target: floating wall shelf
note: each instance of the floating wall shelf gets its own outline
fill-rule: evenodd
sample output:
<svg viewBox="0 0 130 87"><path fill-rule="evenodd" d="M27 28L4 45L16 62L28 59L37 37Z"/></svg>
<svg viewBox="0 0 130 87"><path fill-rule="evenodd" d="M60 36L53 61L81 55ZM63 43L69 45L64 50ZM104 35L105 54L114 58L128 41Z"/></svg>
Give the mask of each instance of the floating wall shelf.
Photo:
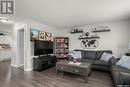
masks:
<svg viewBox="0 0 130 87"><path fill-rule="evenodd" d="M101 37L79 37L81 38L77 38L80 39L99 39Z"/></svg>
<svg viewBox="0 0 130 87"><path fill-rule="evenodd" d="M69 33L74 34L79 33L83 33L83 30L81 29L75 28L77 29L71 29L71 32Z"/></svg>
<svg viewBox="0 0 130 87"><path fill-rule="evenodd" d="M78 31L80 32L69 32L72 34L83 33L83 31Z"/></svg>
<svg viewBox="0 0 130 87"><path fill-rule="evenodd" d="M109 32L111 30L109 29L107 30L93 30L93 33L100 32Z"/></svg>

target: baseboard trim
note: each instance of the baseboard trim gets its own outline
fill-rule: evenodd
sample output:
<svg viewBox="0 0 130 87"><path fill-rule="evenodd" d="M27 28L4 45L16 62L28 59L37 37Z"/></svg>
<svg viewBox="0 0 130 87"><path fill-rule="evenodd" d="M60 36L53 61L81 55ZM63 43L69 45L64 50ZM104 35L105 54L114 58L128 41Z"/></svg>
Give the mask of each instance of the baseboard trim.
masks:
<svg viewBox="0 0 130 87"><path fill-rule="evenodd" d="M16 65L12 64L10 65L13 67L18 68Z"/></svg>
<svg viewBox="0 0 130 87"><path fill-rule="evenodd" d="M32 68L28 69L25 69L25 71L32 71L34 69Z"/></svg>
<svg viewBox="0 0 130 87"><path fill-rule="evenodd" d="M18 68L22 66L24 65L21 65L17 67L16 65L12 64L10 65L13 67ZM32 71L34 69L32 68L28 69L24 69L24 71Z"/></svg>
<svg viewBox="0 0 130 87"><path fill-rule="evenodd" d="M22 64L17 67L21 67L25 65L23 64Z"/></svg>

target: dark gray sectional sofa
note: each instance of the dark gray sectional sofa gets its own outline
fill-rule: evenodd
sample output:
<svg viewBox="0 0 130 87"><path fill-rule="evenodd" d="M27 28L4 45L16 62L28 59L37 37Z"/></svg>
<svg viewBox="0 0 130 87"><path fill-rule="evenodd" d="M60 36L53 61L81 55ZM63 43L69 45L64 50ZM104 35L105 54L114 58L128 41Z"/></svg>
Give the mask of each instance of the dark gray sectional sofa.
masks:
<svg viewBox="0 0 130 87"><path fill-rule="evenodd" d="M115 65L115 63L119 60L111 59L112 64L111 68L110 72L111 70L111 74L115 87L130 87L130 70L127 69L120 66ZM113 61L115 61L114 63Z"/></svg>
<svg viewBox="0 0 130 87"><path fill-rule="evenodd" d="M77 59L77 61L82 62L91 63L92 65L92 67L90 68L95 69L104 70L110 72L114 83L114 86L116 87L120 86L118 87L130 87L130 70L128 70L122 67L118 66L115 65L118 60L117 60L113 57L108 61L110 62L106 62L102 60L100 60L100 58L104 52L112 54L112 51L108 50L100 51L92 51L78 50L74 50L77 51L81 51L81 55L82 57L81 59Z"/></svg>

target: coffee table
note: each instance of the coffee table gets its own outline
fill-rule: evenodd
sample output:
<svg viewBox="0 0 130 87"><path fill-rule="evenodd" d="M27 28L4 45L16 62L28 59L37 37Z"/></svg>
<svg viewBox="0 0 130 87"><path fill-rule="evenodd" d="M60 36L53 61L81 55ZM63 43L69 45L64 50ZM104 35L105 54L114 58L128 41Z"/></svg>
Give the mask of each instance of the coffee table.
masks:
<svg viewBox="0 0 130 87"><path fill-rule="evenodd" d="M56 65L56 70L57 76L60 71L65 72L67 72L80 75L84 77L85 82L89 81L88 80L88 77L91 71L91 64L89 63L83 63L82 61L80 65L73 64L69 64L69 62L67 61L59 61L61 62L57 62Z"/></svg>

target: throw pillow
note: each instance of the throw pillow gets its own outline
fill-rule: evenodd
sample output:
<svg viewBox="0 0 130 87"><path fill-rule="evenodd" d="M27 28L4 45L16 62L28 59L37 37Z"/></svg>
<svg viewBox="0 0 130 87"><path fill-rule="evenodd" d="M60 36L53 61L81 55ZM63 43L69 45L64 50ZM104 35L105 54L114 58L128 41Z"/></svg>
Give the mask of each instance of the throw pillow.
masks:
<svg viewBox="0 0 130 87"><path fill-rule="evenodd" d="M81 51L73 51L73 56L72 57L76 59L81 59Z"/></svg>
<svg viewBox="0 0 130 87"><path fill-rule="evenodd" d="M110 59L110 57L111 59L113 55L108 53L104 52L101 57L100 60L102 60L108 62Z"/></svg>
<svg viewBox="0 0 130 87"><path fill-rule="evenodd" d="M124 54L121 58L116 64L117 65L130 70L130 56L126 56Z"/></svg>

